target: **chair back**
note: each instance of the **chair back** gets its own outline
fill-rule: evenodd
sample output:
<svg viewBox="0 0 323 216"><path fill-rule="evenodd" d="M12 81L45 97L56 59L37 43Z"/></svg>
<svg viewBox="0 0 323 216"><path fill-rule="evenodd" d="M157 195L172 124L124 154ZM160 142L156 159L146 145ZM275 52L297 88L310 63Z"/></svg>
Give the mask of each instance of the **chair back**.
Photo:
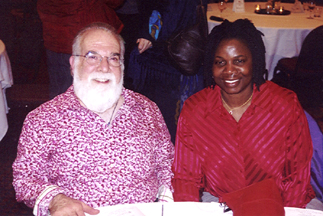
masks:
<svg viewBox="0 0 323 216"><path fill-rule="evenodd" d="M300 73L305 70L309 72L314 72L312 73L318 72L323 73L323 25L318 27L313 30L308 34L303 42L302 47L300 53L298 57L296 68L296 76L298 72Z"/></svg>
<svg viewBox="0 0 323 216"><path fill-rule="evenodd" d="M313 30L308 34L303 42L301 50L297 60L294 77L292 77L293 89L297 94L304 108L311 107L316 107L323 106L323 25L318 27Z"/></svg>

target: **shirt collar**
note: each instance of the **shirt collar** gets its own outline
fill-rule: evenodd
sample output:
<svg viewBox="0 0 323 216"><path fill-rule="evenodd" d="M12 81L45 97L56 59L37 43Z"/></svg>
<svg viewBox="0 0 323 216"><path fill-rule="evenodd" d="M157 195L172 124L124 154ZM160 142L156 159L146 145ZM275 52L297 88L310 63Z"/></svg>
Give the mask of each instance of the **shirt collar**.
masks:
<svg viewBox="0 0 323 216"><path fill-rule="evenodd" d="M208 109L211 112L215 110L217 110L220 112L221 110L224 111L224 108L222 103L221 96L220 87L216 85L213 90L211 87L210 90L212 92L210 95L209 94L207 99L208 101ZM262 101L258 99L261 98L265 87L266 87L267 83L265 83L260 86L259 91L257 88L255 84L254 83L253 90L253 97L251 103L251 111L254 112L256 107L258 107L262 109L266 109L266 107L260 102Z"/></svg>
<svg viewBox="0 0 323 216"><path fill-rule="evenodd" d="M218 110L221 109L222 105L221 96L221 91L220 87L216 85L216 87L215 85L213 90L211 86L210 89L211 92L212 90L212 94L209 94L211 95L207 97L208 103L208 109L212 111L214 110Z"/></svg>
<svg viewBox="0 0 323 216"><path fill-rule="evenodd" d="M261 103L262 100L261 99L265 93L267 85L268 85L268 81L266 81L266 82L262 84L259 88L259 91L257 88L255 84L254 83L253 92L253 96L252 103L251 103L254 107L258 107L262 109L267 109L268 105L268 104Z"/></svg>

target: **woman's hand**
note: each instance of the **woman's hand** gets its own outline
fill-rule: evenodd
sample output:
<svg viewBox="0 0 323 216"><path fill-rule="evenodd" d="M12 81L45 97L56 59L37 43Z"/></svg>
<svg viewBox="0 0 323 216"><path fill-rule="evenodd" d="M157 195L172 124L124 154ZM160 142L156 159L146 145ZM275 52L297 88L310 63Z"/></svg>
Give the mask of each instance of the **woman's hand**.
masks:
<svg viewBox="0 0 323 216"><path fill-rule="evenodd" d="M68 197L63 194L57 194L50 203L49 208L49 209L51 216L85 216L85 212L91 215L95 215L99 213L100 211L91 207L80 201Z"/></svg>
<svg viewBox="0 0 323 216"><path fill-rule="evenodd" d="M139 53L142 53L147 50L147 49L152 47L152 42L146 39L142 38L141 38L137 40L138 48Z"/></svg>

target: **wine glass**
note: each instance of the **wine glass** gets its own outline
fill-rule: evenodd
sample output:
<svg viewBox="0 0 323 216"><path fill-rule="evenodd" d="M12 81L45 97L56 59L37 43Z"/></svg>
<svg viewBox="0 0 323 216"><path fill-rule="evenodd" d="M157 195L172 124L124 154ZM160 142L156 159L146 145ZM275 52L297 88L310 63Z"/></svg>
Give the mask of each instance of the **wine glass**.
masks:
<svg viewBox="0 0 323 216"><path fill-rule="evenodd" d="M313 19L312 13L316 6L316 4L314 0L309 0L307 4L307 6L309 9L310 13L308 17L306 18L310 19Z"/></svg>
<svg viewBox="0 0 323 216"><path fill-rule="evenodd" d="M222 11L226 9L226 5L225 0L219 0L218 5L218 7L220 11L220 17L222 17Z"/></svg>

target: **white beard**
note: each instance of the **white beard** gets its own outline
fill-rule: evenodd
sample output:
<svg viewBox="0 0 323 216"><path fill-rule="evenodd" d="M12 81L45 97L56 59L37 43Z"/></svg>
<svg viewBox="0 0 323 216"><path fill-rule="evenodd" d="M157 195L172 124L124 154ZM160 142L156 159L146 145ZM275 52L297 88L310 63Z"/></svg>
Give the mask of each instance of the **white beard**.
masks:
<svg viewBox="0 0 323 216"><path fill-rule="evenodd" d="M116 76L112 73L108 73L96 72L90 74L87 80L80 80L79 73L78 69L75 69L74 72L74 80L73 78L74 91L76 95L83 103L86 107L92 111L101 113L112 107L119 99L121 95L123 86L123 74L118 84L116 81ZM95 79L100 79L100 80L104 79L109 80L109 84L101 84L96 82Z"/></svg>

